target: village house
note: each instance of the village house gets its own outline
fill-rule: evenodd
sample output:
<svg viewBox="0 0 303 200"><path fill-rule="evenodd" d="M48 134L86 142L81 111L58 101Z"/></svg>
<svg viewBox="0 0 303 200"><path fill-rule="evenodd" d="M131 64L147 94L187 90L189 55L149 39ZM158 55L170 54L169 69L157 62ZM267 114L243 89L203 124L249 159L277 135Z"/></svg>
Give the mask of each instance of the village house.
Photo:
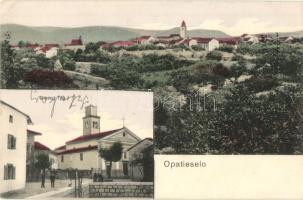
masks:
<svg viewBox="0 0 303 200"><path fill-rule="evenodd" d="M222 38L217 38L215 39L219 41L219 46L228 45L228 46L232 46L233 48L237 48L241 41L241 38L239 37L226 37Z"/></svg>
<svg viewBox="0 0 303 200"><path fill-rule="evenodd" d="M136 45L136 42L132 41L117 41L115 42L103 44L100 46L100 50L104 49L108 49L113 47L118 48L124 48L134 46Z"/></svg>
<svg viewBox="0 0 303 200"><path fill-rule="evenodd" d="M248 34L242 34L241 37L242 42L244 43L255 44L259 43L259 40L257 36Z"/></svg>
<svg viewBox="0 0 303 200"><path fill-rule="evenodd" d="M149 147L153 148L153 139L151 138L146 138L142 140L128 149L129 161L130 165L129 170L129 175L132 180L137 180L141 181L144 173L144 171L142 163L137 164L137 159L142 159L144 151L148 149Z"/></svg>
<svg viewBox="0 0 303 200"><path fill-rule="evenodd" d="M141 139L134 133L127 128L123 127L118 129L108 131L100 132L100 117L97 112L97 107L92 105L85 107L85 115L83 118L83 131L82 135L71 140L66 142L64 146L60 146L54 150L57 155L58 165L58 169L70 169L70 168L82 170L97 170L102 172L106 177L106 170L109 165L104 159L99 156L99 148L108 148L116 142L120 142L123 147L123 152L121 160L118 162L113 163L112 170L112 177L119 177L128 176L128 154L127 149L141 141Z"/></svg>
<svg viewBox="0 0 303 200"><path fill-rule="evenodd" d="M53 57L57 55L59 49L59 45L57 44L46 44L38 50L37 49L36 54L43 54L48 58L49 58Z"/></svg>
<svg viewBox="0 0 303 200"><path fill-rule="evenodd" d="M202 47L203 48L207 51L212 51L218 48L219 48L219 41L217 39L213 38L205 38L199 37L196 37L192 38L189 42L189 47L196 46Z"/></svg>
<svg viewBox="0 0 303 200"><path fill-rule="evenodd" d="M0 100L0 119L1 123L0 136L0 158L1 156L0 163L0 193L3 193L15 190L23 189L25 187L26 177L26 159L27 137L27 125L32 124L32 120L29 116L18 109L9 104L5 102Z"/></svg>
<svg viewBox="0 0 303 200"><path fill-rule="evenodd" d="M66 50L68 50L77 51L78 49L85 50L85 46L82 40L82 38L80 35L78 39L73 39L72 38L71 43L67 44L65 44L63 49Z"/></svg>
<svg viewBox="0 0 303 200"><path fill-rule="evenodd" d="M147 45L154 44L157 40L155 37L151 36L140 36L142 37L138 37L133 40L135 42L138 44L143 45Z"/></svg>
<svg viewBox="0 0 303 200"><path fill-rule="evenodd" d="M295 43L293 42L297 39L295 37L291 36L287 36L283 37L279 37L278 39L280 42L291 43Z"/></svg>

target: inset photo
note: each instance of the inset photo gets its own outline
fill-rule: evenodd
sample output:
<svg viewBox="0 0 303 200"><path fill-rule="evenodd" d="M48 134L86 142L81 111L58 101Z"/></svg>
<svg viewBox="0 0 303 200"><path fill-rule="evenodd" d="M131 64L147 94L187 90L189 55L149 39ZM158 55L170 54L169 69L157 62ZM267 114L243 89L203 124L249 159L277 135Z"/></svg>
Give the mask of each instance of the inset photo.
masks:
<svg viewBox="0 0 303 200"><path fill-rule="evenodd" d="M154 162L153 155L153 93L149 92L60 90L0 90L1 145L0 150L1 157L0 164L0 192L3 198L40 198L80 197L85 198L92 197L96 198L107 197L153 197Z"/></svg>

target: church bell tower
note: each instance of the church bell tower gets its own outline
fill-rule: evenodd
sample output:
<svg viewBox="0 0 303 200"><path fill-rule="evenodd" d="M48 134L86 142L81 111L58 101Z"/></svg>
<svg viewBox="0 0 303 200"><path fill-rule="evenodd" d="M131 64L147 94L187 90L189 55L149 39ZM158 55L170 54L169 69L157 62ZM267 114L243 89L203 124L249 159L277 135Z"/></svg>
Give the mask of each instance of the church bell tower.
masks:
<svg viewBox="0 0 303 200"><path fill-rule="evenodd" d="M83 118L83 135L87 135L95 133L99 133L100 131L100 118L97 114L97 106L90 105L86 107L85 108L85 115Z"/></svg>
<svg viewBox="0 0 303 200"><path fill-rule="evenodd" d="M186 39L187 37L187 27L185 21L183 20L180 27L180 34L181 38Z"/></svg>

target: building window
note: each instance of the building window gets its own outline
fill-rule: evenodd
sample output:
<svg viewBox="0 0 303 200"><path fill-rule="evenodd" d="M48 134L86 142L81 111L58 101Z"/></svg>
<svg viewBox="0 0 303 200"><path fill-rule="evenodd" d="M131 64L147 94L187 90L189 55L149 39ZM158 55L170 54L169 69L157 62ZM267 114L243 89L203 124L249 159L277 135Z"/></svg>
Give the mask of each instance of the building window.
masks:
<svg viewBox="0 0 303 200"><path fill-rule="evenodd" d="M16 137L10 134L8 134L7 147L9 149L16 149Z"/></svg>
<svg viewBox="0 0 303 200"><path fill-rule="evenodd" d="M123 131L123 137L127 136L126 135L125 131L124 133Z"/></svg>
<svg viewBox="0 0 303 200"><path fill-rule="evenodd" d="M95 122L94 120L93 124L93 128L98 128L98 122Z"/></svg>
<svg viewBox="0 0 303 200"><path fill-rule="evenodd" d="M6 180L15 179L15 175L16 171L15 166L11 164L8 164L4 166L4 180Z"/></svg>
<svg viewBox="0 0 303 200"><path fill-rule="evenodd" d="M83 161L83 153L80 153L80 160Z"/></svg>
<svg viewBox="0 0 303 200"><path fill-rule="evenodd" d="M89 126L89 122L87 120L85 123L85 127L88 128Z"/></svg>
<svg viewBox="0 0 303 200"><path fill-rule="evenodd" d="M64 157L65 156L61 155L61 162L64 162Z"/></svg>
<svg viewBox="0 0 303 200"><path fill-rule="evenodd" d="M124 159L127 159L127 154L128 153L124 152Z"/></svg>
<svg viewBox="0 0 303 200"><path fill-rule="evenodd" d="M9 115L9 122L12 123L13 123L13 116L11 115Z"/></svg>

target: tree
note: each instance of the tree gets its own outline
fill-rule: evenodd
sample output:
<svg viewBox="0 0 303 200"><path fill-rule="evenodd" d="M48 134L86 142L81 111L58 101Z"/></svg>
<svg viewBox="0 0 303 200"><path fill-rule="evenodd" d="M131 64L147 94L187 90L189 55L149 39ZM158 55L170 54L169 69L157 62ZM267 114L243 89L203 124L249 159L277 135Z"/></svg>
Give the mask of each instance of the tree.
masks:
<svg viewBox="0 0 303 200"><path fill-rule="evenodd" d="M52 163L51 163L48 155L44 154L40 154L36 156L36 159L35 166L37 169L44 170L50 168L50 167Z"/></svg>
<svg viewBox="0 0 303 200"><path fill-rule="evenodd" d="M224 45L220 46L218 50L226 52L232 53L232 52L234 48L230 45Z"/></svg>
<svg viewBox="0 0 303 200"><path fill-rule="evenodd" d="M75 71L76 69L76 62L72 60L66 60L63 66L63 69L66 70Z"/></svg>
<svg viewBox="0 0 303 200"><path fill-rule="evenodd" d="M247 72L247 69L244 63L238 62L240 63L234 64L230 67L230 73L232 77L233 77L235 82L237 82L237 79L246 72Z"/></svg>
<svg viewBox="0 0 303 200"><path fill-rule="evenodd" d="M18 47L21 48L22 48L26 47L27 43L22 40L21 39L18 43Z"/></svg>
<svg viewBox="0 0 303 200"><path fill-rule="evenodd" d="M109 167L107 168L107 172L108 178L111 178L111 174L112 162L119 162L117 161L121 160L123 148L121 143L120 142L116 142L109 148L101 148L99 151L99 153L100 157L104 159L105 161L109 162Z"/></svg>
<svg viewBox="0 0 303 200"><path fill-rule="evenodd" d="M222 53L221 53L218 51L212 51L208 53L207 52L206 58L209 60L216 60L220 61L222 58Z"/></svg>
<svg viewBox="0 0 303 200"><path fill-rule="evenodd" d="M46 57L46 56L42 54L38 54L35 58L36 58L37 64L39 67L53 70L54 66L54 62L50 59Z"/></svg>
<svg viewBox="0 0 303 200"><path fill-rule="evenodd" d="M85 50L84 49L85 53L91 53L96 52L99 48L100 50L100 43L96 43L90 42L87 44L86 43Z"/></svg>
<svg viewBox="0 0 303 200"><path fill-rule="evenodd" d="M10 46L9 41L5 40L6 41L1 42L1 58L0 56L1 63L1 67L2 71L1 76L1 85L6 88L18 88L19 84L19 82L22 78L23 71L21 67L19 65L15 65L14 60L14 53Z"/></svg>
<svg viewBox="0 0 303 200"><path fill-rule="evenodd" d="M46 169L50 168L52 163L51 162L48 155L44 154L40 154L36 156L36 162L34 164L35 167L41 171L42 170L41 178L42 183L41 187L44 187L45 179L45 169Z"/></svg>

